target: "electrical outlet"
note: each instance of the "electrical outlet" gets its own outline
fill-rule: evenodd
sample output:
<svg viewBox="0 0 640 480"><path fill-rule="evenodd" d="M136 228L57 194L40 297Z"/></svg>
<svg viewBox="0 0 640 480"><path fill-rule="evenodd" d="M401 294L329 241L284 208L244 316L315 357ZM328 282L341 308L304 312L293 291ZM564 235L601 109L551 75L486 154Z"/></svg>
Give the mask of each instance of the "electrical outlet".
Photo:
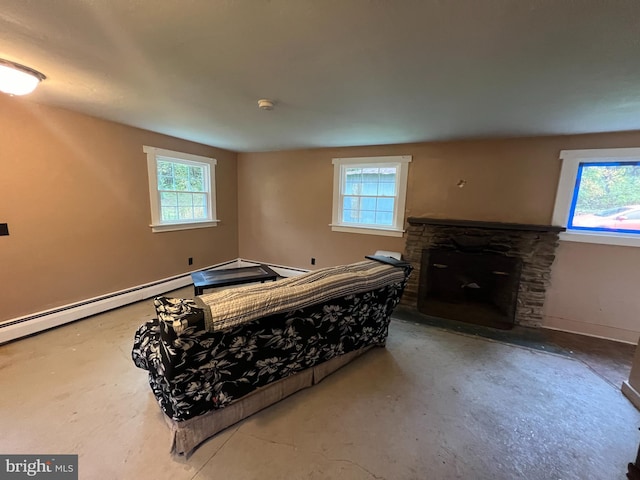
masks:
<svg viewBox="0 0 640 480"><path fill-rule="evenodd" d="M316 259L312 257L311 260L311 265L315 265L316 263Z"/></svg>
<svg viewBox="0 0 640 480"><path fill-rule="evenodd" d="M188 265L192 265L193 263L193 259L194 258L190 257L188 259Z"/></svg>

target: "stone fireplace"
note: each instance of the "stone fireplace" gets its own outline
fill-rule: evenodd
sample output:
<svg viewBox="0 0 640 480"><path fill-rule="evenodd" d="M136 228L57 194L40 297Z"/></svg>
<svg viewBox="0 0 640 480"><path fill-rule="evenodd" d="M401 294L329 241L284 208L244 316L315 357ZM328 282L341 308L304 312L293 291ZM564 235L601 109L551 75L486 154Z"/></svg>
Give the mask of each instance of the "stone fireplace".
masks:
<svg viewBox="0 0 640 480"><path fill-rule="evenodd" d="M517 325L536 327L542 322L542 310L558 243L558 234L565 228L552 226L410 217L404 259L412 264L414 269L402 299L403 304L428 315L507 329Z"/></svg>

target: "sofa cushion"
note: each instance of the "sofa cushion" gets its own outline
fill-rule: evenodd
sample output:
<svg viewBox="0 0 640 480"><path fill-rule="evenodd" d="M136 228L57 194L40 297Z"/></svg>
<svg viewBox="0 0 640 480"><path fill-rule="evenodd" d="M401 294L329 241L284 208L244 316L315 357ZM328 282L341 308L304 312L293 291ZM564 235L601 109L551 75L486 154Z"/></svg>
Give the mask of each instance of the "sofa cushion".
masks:
<svg viewBox="0 0 640 480"><path fill-rule="evenodd" d="M205 327L205 319L203 309L197 307L196 303L192 300L188 299L174 298L159 296L154 299L154 304L158 318L165 328L170 328L179 336L187 332L187 328L191 332Z"/></svg>

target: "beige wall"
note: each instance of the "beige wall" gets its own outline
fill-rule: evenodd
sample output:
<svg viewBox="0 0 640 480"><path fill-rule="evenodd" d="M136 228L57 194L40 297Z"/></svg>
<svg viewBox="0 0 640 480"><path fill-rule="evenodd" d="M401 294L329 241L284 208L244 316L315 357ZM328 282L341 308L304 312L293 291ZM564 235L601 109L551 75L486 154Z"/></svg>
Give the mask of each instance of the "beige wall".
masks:
<svg viewBox="0 0 640 480"><path fill-rule="evenodd" d="M377 155L411 155L406 215L545 224L550 222L560 164L557 153L562 149L640 146L639 132L545 138L412 144L245 154L237 154L49 107L38 106L21 98L0 97L0 222L8 222L11 236L0 238L0 321L91 298L239 257L310 269L310 257L316 257L318 267L356 261L377 250L403 251L405 239L335 232L330 230L334 157ZM545 310L547 326L636 342L640 329L640 295L636 295L640 279L640 248L562 242L558 251ZM218 215L223 222L216 228L153 234L148 226L150 220L146 165L142 144L210 156L217 158ZM467 181L465 188L455 186L460 179ZM187 266L187 257L194 257L194 266Z"/></svg>
<svg viewBox="0 0 640 480"><path fill-rule="evenodd" d="M640 146L640 132L610 134L476 141L469 141L323 149L261 153L242 153L238 156L239 251L241 257L303 268L314 268L359 260L378 249L403 251L405 239L338 232L331 232L333 173L332 158L374 155L411 155L407 200L407 216L418 216L540 224L550 224L560 168L559 151L566 149ZM640 249L633 248L563 242L558 251L546 307L547 324L553 327L635 342L640 332L640 297L636 293L640 280ZM456 186L459 180L466 180L463 189ZM316 267L310 265L311 256L317 259Z"/></svg>
<svg viewBox="0 0 640 480"><path fill-rule="evenodd" d="M545 325L554 328L624 341L637 344L640 330L640 248L568 242L561 242L552 271L552 285L548 293L545 308Z"/></svg>
<svg viewBox="0 0 640 480"><path fill-rule="evenodd" d="M48 309L183 273L190 270L237 258L237 231L236 154L59 109L36 105L18 97L0 95L0 222L8 223L11 236L0 237L0 321ZM142 150L142 145L148 145L217 158L218 217L223 221L218 227L187 231L151 233L146 156ZM188 266L187 258L194 257L194 266Z"/></svg>
<svg viewBox="0 0 640 480"><path fill-rule="evenodd" d="M333 172L332 158L374 155L411 155L406 208L407 216L419 216L544 224L550 222L560 165L558 159L560 140L527 140L432 143L260 153L240 153L238 158L239 216L240 255L245 258L254 258L310 269L309 258L316 257L319 267L357 260L379 249L403 251L405 239L331 231ZM467 181L463 188L457 188L460 179Z"/></svg>
<svg viewBox="0 0 640 480"><path fill-rule="evenodd" d="M243 213L239 225L239 250L242 258L302 268L314 268L356 261L378 249L401 251L404 239L399 238L331 232L333 166L329 150L310 150L299 152L285 152L258 154L239 154L238 170L239 210ZM317 259L316 267L312 267L310 263L311 256Z"/></svg>

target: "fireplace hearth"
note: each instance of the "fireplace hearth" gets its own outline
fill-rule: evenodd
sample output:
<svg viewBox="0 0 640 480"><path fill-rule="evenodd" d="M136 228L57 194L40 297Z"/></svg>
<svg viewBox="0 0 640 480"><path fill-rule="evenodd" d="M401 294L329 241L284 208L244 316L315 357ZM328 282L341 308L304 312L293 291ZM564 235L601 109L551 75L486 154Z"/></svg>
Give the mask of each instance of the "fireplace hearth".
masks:
<svg viewBox="0 0 640 480"><path fill-rule="evenodd" d="M542 319L542 310L558 240L558 234L564 228L555 226L435 219L410 217L404 259L412 264L415 273L410 279L402 299L403 304L430 316L484 325L508 330L515 325L540 326Z"/></svg>

